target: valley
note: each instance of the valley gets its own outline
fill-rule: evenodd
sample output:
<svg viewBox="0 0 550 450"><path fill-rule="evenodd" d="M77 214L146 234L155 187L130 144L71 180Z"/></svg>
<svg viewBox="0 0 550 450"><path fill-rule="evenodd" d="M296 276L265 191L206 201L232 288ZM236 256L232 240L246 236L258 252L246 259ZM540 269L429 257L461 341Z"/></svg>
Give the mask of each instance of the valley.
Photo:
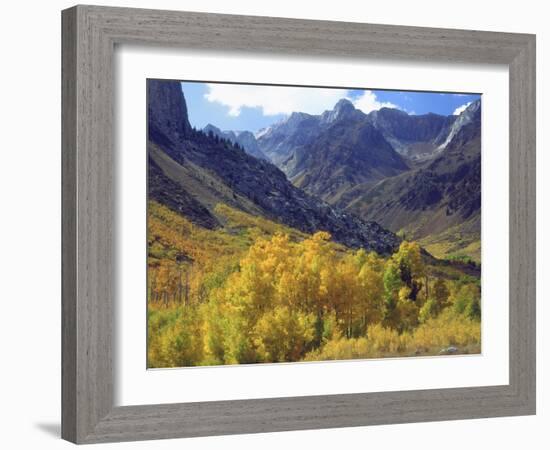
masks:
<svg viewBox="0 0 550 450"><path fill-rule="evenodd" d="M400 111L381 109L367 115L343 98L332 109L318 115L295 112L261 132L222 130L211 123L199 129L191 125L181 84L175 81L148 80L148 213L147 228L148 368L384 357L479 353L481 348L480 249L480 106L473 104L459 116L412 116Z"/></svg>

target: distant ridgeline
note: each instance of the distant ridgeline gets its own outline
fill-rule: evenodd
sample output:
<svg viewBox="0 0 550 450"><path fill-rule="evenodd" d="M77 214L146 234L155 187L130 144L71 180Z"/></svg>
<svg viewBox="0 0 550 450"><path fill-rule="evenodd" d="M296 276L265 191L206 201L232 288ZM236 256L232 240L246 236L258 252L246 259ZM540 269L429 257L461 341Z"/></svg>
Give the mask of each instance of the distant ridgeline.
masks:
<svg viewBox="0 0 550 450"><path fill-rule="evenodd" d="M481 100L471 103L459 116L443 116L435 114L410 115L400 110L385 108L366 114L356 109L350 101L344 99L338 102L333 110L317 115L295 112L286 119L256 134L259 148L280 168L297 187L334 205L367 220L374 220L390 230L411 239L420 239L427 249L440 257L460 254L480 261L481 161Z"/></svg>
<svg viewBox="0 0 550 450"><path fill-rule="evenodd" d="M212 137L217 136L226 140L234 144L239 144L240 147L252 156L269 161L269 159L260 149L256 139L253 133L249 131L223 131L211 124L209 124L202 129L206 134Z"/></svg>

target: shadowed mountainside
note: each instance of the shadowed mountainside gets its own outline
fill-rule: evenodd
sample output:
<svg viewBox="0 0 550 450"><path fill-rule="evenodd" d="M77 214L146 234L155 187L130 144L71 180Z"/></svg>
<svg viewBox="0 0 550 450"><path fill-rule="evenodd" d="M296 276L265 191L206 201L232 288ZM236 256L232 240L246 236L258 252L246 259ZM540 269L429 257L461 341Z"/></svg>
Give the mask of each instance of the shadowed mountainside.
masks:
<svg viewBox="0 0 550 450"><path fill-rule="evenodd" d="M396 109L385 108L365 114L358 110L347 100L340 100L333 109L317 116L295 112L285 120L257 134L257 140L260 147L287 175L295 185L331 204L352 212L364 219L377 221L394 232L404 232L408 238L427 239L424 244L439 244L431 248L441 255L467 249L467 254L479 260L481 190L481 100L473 103L458 116L443 116L435 114L411 115Z"/></svg>
<svg viewBox="0 0 550 450"><path fill-rule="evenodd" d="M152 168L149 179L149 195L170 208L182 214L201 226L216 226L216 205L222 203L249 213L258 215L305 232L328 231L335 241L353 248L363 248L385 254L395 251L400 241L398 237L373 221L364 221L349 213L333 207L301 190L288 181L284 173L271 163L251 156L238 147L191 128L187 117L185 101L179 82L148 80L149 109L148 150L149 163Z"/></svg>
<svg viewBox="0 0 550 450"><path fill-rule="evenodd" d="M374 186L358 185L343 196L339 205L354 212L362 217L376 221L394 231L402 230L407 238L423 239L427 248L437 254L438 250L435 244L441 244L446 253L453 253L466 249L470 256L479 258L479 245L481 229L481 116L480 103L476 102L464 111L460 127L456 129L446 146L435 158L422 167L382 181Z"/></svg>

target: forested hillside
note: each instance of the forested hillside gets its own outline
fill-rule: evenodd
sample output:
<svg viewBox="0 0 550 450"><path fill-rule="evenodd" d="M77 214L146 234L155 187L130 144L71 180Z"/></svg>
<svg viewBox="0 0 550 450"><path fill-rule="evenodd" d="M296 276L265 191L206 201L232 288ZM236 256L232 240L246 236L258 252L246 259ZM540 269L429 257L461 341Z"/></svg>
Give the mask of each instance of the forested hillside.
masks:
<svg viewBox="0 0 550 450"><path fill-rule="evenodd" d="M224 227L211 230L198 226L156 202L149 203L148 321L148 367L156 367L363 358L393 356L435 355L443 353L480 353L480 281L451 266L431 266L424 262L418 244L404 242L392 257L382 257L375 253L350 249L331 241L328 233L323 232L307 235L279 224L221 205L216 209Z"/></svg>

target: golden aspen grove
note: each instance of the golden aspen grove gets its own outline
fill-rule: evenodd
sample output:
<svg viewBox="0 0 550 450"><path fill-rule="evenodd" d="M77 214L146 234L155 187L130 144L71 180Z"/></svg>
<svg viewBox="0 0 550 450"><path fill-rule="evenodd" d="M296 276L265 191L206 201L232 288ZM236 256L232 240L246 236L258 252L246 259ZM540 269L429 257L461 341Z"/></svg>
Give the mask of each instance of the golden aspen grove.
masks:
<svg viewBox="0 0 550 450"><path fill-rule="evenodd" d="M396 252L386 257L360 249L354 250L332 241L330 233L319 231L311 235L257 216L218 203L215 212L223 227L215 229L204 228L151 199L148 204L148 368L331 360L428 355L481 353L480 276L469 274L464 263L439 261L424 254L418 243L403 241Z"/></svg>

